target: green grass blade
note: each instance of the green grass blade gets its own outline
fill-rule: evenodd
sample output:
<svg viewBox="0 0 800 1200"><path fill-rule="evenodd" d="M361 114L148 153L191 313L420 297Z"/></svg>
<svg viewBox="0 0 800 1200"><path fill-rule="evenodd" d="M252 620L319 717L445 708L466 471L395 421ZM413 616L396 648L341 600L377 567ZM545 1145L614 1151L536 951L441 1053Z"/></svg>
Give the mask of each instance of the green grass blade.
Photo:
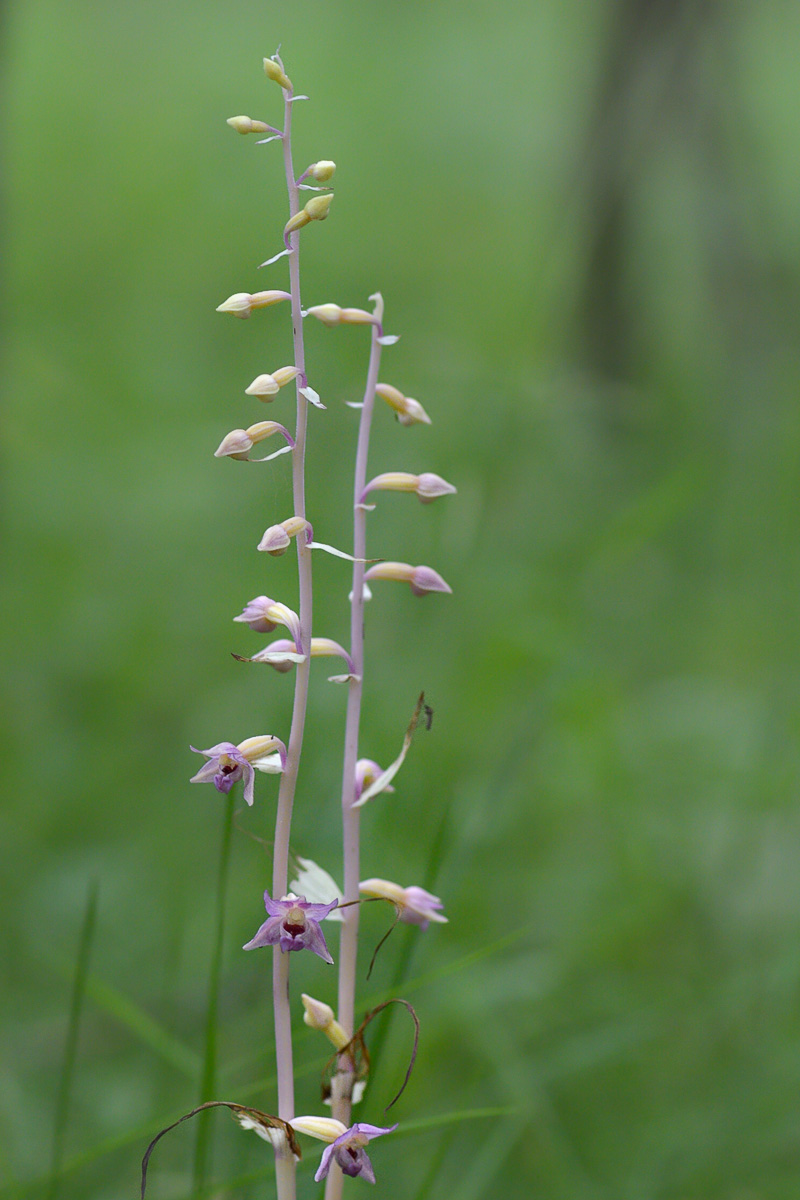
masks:
<svg viewBox="0 0 800 1200"><path fill-rule="evenodd" d="M215 1098L217 1075L217 1025L227 894L234 807L234 793L229 793L224 814L218 874L215 939L209 975L207 1009L205 1028L203 1069L198 1099L198 1105ZM193 1190L196 1195L203 1190L210 1166L213 1112L208 1110L199 1114L193 1168Z"/></svg>
<svg viewBox="0 0 800 1200"><path fill-rule="evenodd" d="M66 1041L57 1094L50 1167L51 1182L46 1193L47 1200L54 1200L58 1193L60 1172L63 1159L64 1144L77 1054L78 1038L85 997L89 962L96 925L98 886L94 881L89 888L79 942L71 999Z"/></svg>

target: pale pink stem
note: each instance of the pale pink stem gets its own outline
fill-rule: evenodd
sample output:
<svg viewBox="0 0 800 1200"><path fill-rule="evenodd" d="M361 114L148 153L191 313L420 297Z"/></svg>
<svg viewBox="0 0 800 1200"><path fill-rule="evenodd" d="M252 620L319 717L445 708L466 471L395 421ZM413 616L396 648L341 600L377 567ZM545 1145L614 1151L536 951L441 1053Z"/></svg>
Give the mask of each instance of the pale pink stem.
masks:
<svg viewBox="0 0 800 1200"><path fill-rule="evenodd" d="M310 663L308 658L297 666L293 708L285 769L280 778L274 843L272 896L282 898L288 890L289 843L292 811L306 716ZM305 380L305 367L299 269L299 233L291 235L289 265L294 351L294 364L300 373L297 382L297 423L292 457L294 515L305 517L304 461L307 429L308 401L300 394L301 380ZM278 1115L286 1121L294 1116L294 1088L289 987L289 955L276 946L273 953L273 993L278 1099ZM310 646L312 622L312 594L311 553L304 539L297 537L301 652ZM299 211L299 202L292 161L291 139L292 93L286 93L283 138L284 163L289 200L290 218ZM278 1155L276 1159L277 1200L296 1200L295 1159Z"/></svg>
<svg viewBox="0 0 800 1200"><path fill-rule="evenodd" d="M351 614L351 656L355 678L350 680L346 718L342 795L344 875L344 902L359 900L360 852L360 810L352 807L355 797L355 775L358 752L364 661L364 608L363 591L365 564L358 561L353 564ZM353 555L357 561L366 557L366 513L359 502L366 483L369 439L381 354L380 331L383 314L383 299L377 294L375 311L378 323L372 327L371 351L358 437L354 484L354 518ZM358 903L344 909L339 954L338 1021L350 1036L354 1030L354 1020L359 914ZM333 1080L332 1116L350 1126L352 1076L347 1070L348 1063L342 1061L343 1072ZM325 1200L338 1200L342 1193L343 1173L335 1162L327 1178Z"/></svg>

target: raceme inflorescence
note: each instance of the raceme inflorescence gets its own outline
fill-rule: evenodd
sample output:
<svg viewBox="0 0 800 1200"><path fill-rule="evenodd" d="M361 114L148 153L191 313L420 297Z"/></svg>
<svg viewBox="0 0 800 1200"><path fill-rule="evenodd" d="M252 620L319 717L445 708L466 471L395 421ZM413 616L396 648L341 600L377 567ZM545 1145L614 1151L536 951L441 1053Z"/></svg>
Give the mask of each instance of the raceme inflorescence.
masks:
<svg viewBox="0 0 800 1200"><path fill-rule="evenodd" d="M258 135L257 144L278 143L282 151L289 207L279 249L262 267L288 260L288 288L234 293L217 308L240 319L275 322L288 307L293 329L293 363L270 363L245 389L249 404L272 403L285 414L285 391L296 393L295 432L276 420L262 420L226 433L215 452L218 459L265 464L281 455L292 455L292 490L283 513L271 513L260 541L253 530L252 550L276 557L294 547L297 559L299 604L296 611L265 593L247 601L233 619L259 634L281 635L252 653L234 655L239 661L271 665L277 672L295 674L290 730L221 742L197 752L206 759L191 781L212 783L225 796L241 781L245 803L259 805L259 772L279 776L271 882L263 897L268 917L243 949L271 948L277 1091L272 1115L226 1101L205 1100L200 1109L227 1106L242 1126L268 1141L274 1152L278 1200L295 1200L297 1163L305 1136L326 1143L313 1178L326 1181L326 1200L338 1200L346 1175L376 1181L367 1147L372 1140L390 1135L397 1126L353 1121L353 1105L366 1109L369 1062L362 1035L376 1009L357 1026L355 1017L360 904L376 899L394 910L393 918L425 929L446 921L441 900L420 886L360 877L361 809L376 796L390 791L425 711L421 696L397 757L386 769L360 754L359 738L364 678L364 608L376 580L405 582L415 596L451 590L433 567L367 557L367 523L380 491L412 492L426 505L457 490L437 474L393 471L367 478L370 432L377 399L383 400L400 428L431 424L423 405L380 377L382 354L399 340L384 331L384 300L379 293L370 296L368 309L328 303L302 308L299 253L308 228L326 220L332 208L335 163L321 158L296 175L292 151L292 123L295 103L308 97L297 95L278 54L264 60L265 74L284 99L281 126L239 115L227 121L240 135ZM305 355L304 324L309 318L330 327L365 327L370 335L369 357L363 396L349 405L359 413L354 465L351 553L314 540L313 515L306 512L305 459L312 410L314 436L324 436L323 425L334 418L311 383ZM290 834L307 713L311 660L331 656L345 668L330 677L347 694L341 789L343 888L312 859L290 854ZM296 1116L290 977L292 953L304 950L314 954L321 976L335 960L338 977L337 1009L309 995L296 998L296 1017L328 1040L320 1043L321 1071L330 1059L326 1086L329 1114ZM349 648L313 630L312 551L319 549L351 562ZM253 450L276 435L280 448L263 456ZM265 588L270 591L269 558L265 558Z"/></svg>

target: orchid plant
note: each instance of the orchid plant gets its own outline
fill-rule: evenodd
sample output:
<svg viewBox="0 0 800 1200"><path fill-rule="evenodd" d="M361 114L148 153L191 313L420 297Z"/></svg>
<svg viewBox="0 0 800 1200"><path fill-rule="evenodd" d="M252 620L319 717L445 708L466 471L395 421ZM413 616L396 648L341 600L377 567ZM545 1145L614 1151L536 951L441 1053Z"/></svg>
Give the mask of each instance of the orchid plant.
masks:
<svg viewBox="0 0 800 1200"><path fill-rule="evenodd" d="M292 122L295 103L308 97L297 95L278 54L264 60L265 75L283 94L283 124L279 127L240 114L227 121L240 135L263 134L257 144L281 144L290 214L283 230L283 246L263 267L288 258L289 288L232 294L217 310L245 320L261 309L290 304L295 362L262 372L244 391L261 403L272 403L289 383L295 384L296 418L294 434L277 421L259 421L224 435L215 456L262 464L283 454L292 455L291 516L269 523L256 548L272 556L282 555L295 541L299 586L299 612L263 594L249 601L234 620L263 635L281 628L285 634L251 655L234 655L241 661L271 665L277 672L294 672L294 698L288 738L263 733L238 742L224 741L199 752L206 760L191 782L207 782L226 795L241 780L246 804L254 804L256 772L279 775L271 886L263 895L268 917L243 949L271 947L277 1095L275 1116L223 1101L208 1101L199 1107L230 1107L241 1124L269 1142L274 1150L278 1200L295 1200L298 1133L327 1143L314 1177L326 1181L326 1200L339 1200L345 1176L376 1180L366 1145L396 1129L351 1120L353 1104L360 1102L366 1085L362 1035L370 1014L357 1029L355 1017L360 904L375 898L393 907L398 920L425 928L446 921L441 900L417 885L401 886L386 879L360 877L360 824L362 807L377 795L391 791L422 713L421 696L398 756L386 770L360 754L360 723L365 672L364 605L371 597L369 584L378 580L407 582L415 596L451 590L432 567L367 558L367 520L374 506L366 499L383 489L414 493L426 504L457 490L435 473L386 472L368 480L369 443L376 398L385 402L401 426L431 423L421 403L380 379L382 351L399 340L384 332L384 302L379 292L370 297L371 310L328 303L302 308L300 276L301 230L328 217L333 199L334 162L320 159L296 175L292 149ZM305 462L310 408L326 409L317 391L310 385L304 347L304 322L309 317L330 327L366 326L371 334L364 398L349 405L360 412L354 467L352 554L316 541L306 513ZM343 889L314 860L290 855L291 824L305 729L312 657L340 657L347 670L330 678L346 687L346 718L342 773ZM336 951L338 975L337 1010L307 994L301 997L305 1024L322 1033L334 1049L334 1072L329 1085L330 1115L295 1115L290 976L291 952L308 950L329 965L334 962L323 926L341 930ZM312 552L318 548L352 562L349 648L312 632ZM285 444L262 459L250 457L255 446L277 434ZM315 193L302 205L301 191Z"/></svg>

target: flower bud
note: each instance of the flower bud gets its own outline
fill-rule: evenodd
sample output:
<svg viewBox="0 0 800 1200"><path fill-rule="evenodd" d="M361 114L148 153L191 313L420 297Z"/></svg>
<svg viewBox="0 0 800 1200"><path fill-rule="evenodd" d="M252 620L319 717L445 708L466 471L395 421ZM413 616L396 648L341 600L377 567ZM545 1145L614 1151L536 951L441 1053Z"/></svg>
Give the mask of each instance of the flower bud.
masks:
<svg viewBox="0 0 800 1200"><path fill-rule="evenodd" d="M340 306L332 303L325 304L312 307L307 310L307 315L313 316L328 326L333 326L341 323L343 310Z"/></svg>
<svg viewBox="0 0 800 1200"><path fill-rule="evenodd" d="M256 377L252 382L245 390L245 394L256 396L266 401L279 392L279 384L272 374L265 373Z"/></svg>
<svg viewBox="0 0 800 1200"><path fill-rule="evenodd" d="M380 579L408 582L414 595L420 596L432 591L450 593L453 591L436 571L426 566L418 566L414 567L408 564L396 562L381 562L368 569L363 578L368 581Z"/></svg>
<svg viewBox="0 0 800 1200"><path fill-rule="evenodd" d="M215 310L219 312L229 312L238 317L244 319L248 318L254 309L269 306L278 302L291 299L290 293L279 290L269 290L252 294L246 293L236 293L232 295Z"/></svg>
<svg viewBox="0 0 800 1200"><path fill-rule="evenodd" d="M276 557L282 555L291 544L291 540L282 525L278 524L267 528L258 545L257 549Z"/></svg>
<svg viewBox="0 0 800 1200"><path fill-rule="evenodd" d="M426 473L419 476L403 472L390 472L379 475L367 484L362 493L360 499L361 503L371 490L393 490L409 492L415 492L423 503L428 503L439 496L456 492L455 488L440 477L432 473Z"/></svg>
<svg viewBox="0 0 800 1200"><path fill-rule="evenodd" d="M275 556L283 554L290 544L290 539L302 531L307 529L309 541L313 532L312 527L308 521L303 518L293 516L279 524L268 528L257 548Z"/></svg>
<svg viewBox="0 0 800 1200"><path fill-rule="evenodd" d="M306 174L312 176L317 182L324 183L328 181L334 174L336 169L336 165L333 161L327 160L320 160L309 167Z"/></svg>
<svg viewBox="0 0 800 1200"><path fill-rule="evenodd" d="M401 922L420 925L422 929L426 929L431 921L439 923L447 923L447 918L442 915L440 911L443 907L442 900L418 886L403 888L392 882L374 877L359 883L359 891L367 896L386 898L398 906Z"/></svg>
<svg viewBox="0 0 800 1200"><path fill-rule="evenodd" d="M411 425L415 423L431 424L430 419L420 403L416 400L405 396L398 389L391 385L379 382L376 386L376 394L385 400L396 412L398 421L404 425Z"/></svg>
<svg viewBox="0 0 800 1200"><path fill-rule="evenodd" d="M333 198L332 192L324 195L316 196L309 200L304 207L287 222L284 228L284 240L288 247L288 238L290 234L302 228L311 221L318 220L323 220L327 218Z"/></svg>
<svg viewBox="0 0 800 1200"><path fill-rule="evenodd" d="M239 133L244 135L253 132L267 132L272 128L267 124L261 121L253 120L249 117L244 115L239 115L227 119L226 123Z"/></svg>
<svg viewBox="0 0 800 1200"><path fill-rule="evenodd" d="M215 457L227 456L240 461L247 461L250 448L255 444L279 432L285 436L289 445L293 445L293 439L286 429L276 421L264 421L253 424L245 430L239 429L233 430L227 434L215 452Z"/></svg>
<svg viewBox="0 0 800 1200"><path fill-rule="evenodd" d="M263 58L263 64L265 73L269 79L275 82L285 90L292 91L292 85L290 80L286 75L281 65L272 58Z"/></svg>
<svg viewBox="0 0 800 1200"><path fill-rule="evenodd" d="M303 993L301 997L305 1009L304 1018L304 1023L314 1029L324 1032L337 1050L341 1050L350 1040L344 1029L335 1019L333 1009L329 1006Z"/></svg>
<svg viewBox="0 0 800 1200"><path fill-rule="evenodd" d="M241 461L246 461L253 444L245 429L236 429L229 432L224 438L214 453L215 458L226 456Z"/></svg>
<svg viewBox="0 0 800 1200"><path fill-rule="evenodd" d="M314 196L308 201L304 207L304 211L307 213L310 220L325 220L329 214L330 209L333 199L333 193L326 193L326 194Z"/></svg>

